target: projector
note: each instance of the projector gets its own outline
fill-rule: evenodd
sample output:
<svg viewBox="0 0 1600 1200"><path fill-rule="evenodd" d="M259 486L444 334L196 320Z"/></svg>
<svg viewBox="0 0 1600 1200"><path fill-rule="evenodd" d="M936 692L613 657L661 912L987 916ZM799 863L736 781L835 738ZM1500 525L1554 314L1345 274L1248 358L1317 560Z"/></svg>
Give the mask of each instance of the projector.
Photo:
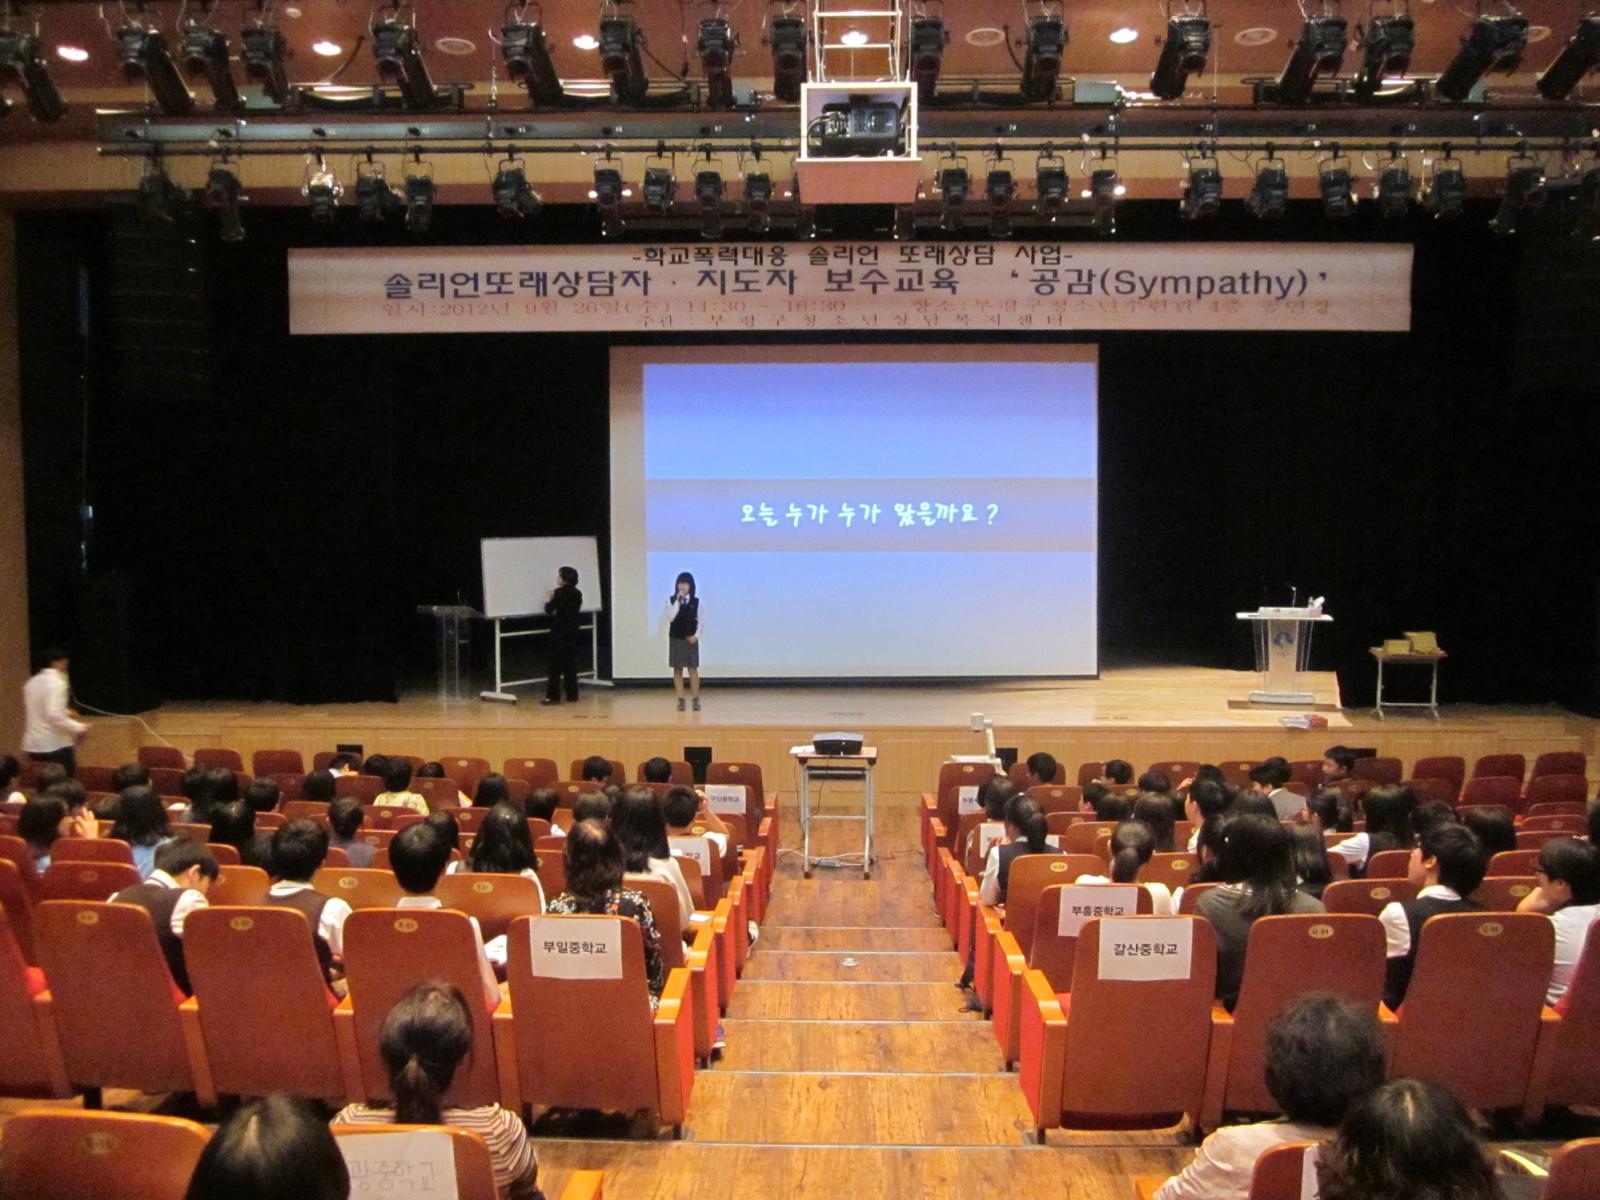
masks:
<svg viewBox="0 0 1600 1200"><path fill-rule="evenodd" d="M858 733L842 732L827 732L813 734L812 743L814 751L820 755L835 756L852 756L860 753L864 744L864 735Z"/></svg>

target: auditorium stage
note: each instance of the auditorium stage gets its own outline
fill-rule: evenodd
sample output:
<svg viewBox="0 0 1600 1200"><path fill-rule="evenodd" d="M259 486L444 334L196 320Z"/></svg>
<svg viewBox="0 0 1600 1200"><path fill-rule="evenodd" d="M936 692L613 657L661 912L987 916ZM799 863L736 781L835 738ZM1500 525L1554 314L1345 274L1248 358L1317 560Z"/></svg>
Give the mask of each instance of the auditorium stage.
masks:
<svg viewBox="0 0 1600 1200"><path fill-rule="evenodd" d="M513 755L541 755L561 762L598 752L634 765L653 754L681 757L684 746L710 746L716 758L761 763L768 787L792 796L795 778L787 750L819 730L862 731L879 750L878 793L886 802L907 801L928 787L947 755L980 751L982 736L969 731L969 713L981 712L994 722L998 745L1054 752L1073 772L1079 761L1123 756L1139 767L1162 758L1316 757L1333 742L1376 747L1409 763L1418 756L1581 749L1600 759L1599 723L1552 707L1444 706L1439 717L1391 714L1380 722L1369 711L1340 709L1336 677L1330 672L1306 676L1327 729L1289 730L1278 724L1284 710L1243 703L1259 678L1255 673L1184 667L1109 668L1098 679L896 686L809 686L723 687L707 682L702 712L677 713L670 688L584 687L578 703L544 708L530 689L516 706L476 700L444 705L429 695L408 695L402 702L296 706L276 703L173 702L144 715L149 731L133 718L98 718L80 762L122 762L141 744L165 740L187 752L209 745L238 749L295 748L306 757L340 743L360 743L366 752L398 751L433 757L455 754L481 755L496 765Z"/></svg>

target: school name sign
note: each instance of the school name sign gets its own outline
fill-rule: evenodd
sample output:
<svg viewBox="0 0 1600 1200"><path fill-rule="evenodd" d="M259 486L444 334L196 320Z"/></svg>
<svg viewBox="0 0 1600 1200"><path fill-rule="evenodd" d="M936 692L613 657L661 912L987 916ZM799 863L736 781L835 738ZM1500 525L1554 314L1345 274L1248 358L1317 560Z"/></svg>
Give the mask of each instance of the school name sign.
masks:
<svg viewBox="0 0 1600 1200"><path fill-rule="evenodd" d="M1410 328L1412 252L1410 246L1264 243L1095 245L1078 242L805 243L778 243L297 249L289 251L290 332L307 335L396 333L786 331L1052 332L1118 330L1404 331Z"/></svg>

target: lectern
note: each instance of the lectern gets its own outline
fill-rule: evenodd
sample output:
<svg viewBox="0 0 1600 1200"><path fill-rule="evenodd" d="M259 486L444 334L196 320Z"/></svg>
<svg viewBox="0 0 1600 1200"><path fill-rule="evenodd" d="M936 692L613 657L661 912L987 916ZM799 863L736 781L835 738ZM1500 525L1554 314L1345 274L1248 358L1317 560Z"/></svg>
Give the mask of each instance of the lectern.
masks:
<svg viewBox="0 0 1600 1200"><path fill-rule="evenodd" d="M1314 695L1301 686L1300 674L1307 669L1313 630L1318 623L1332 623L1333 618L1318 607L1264 607L1252 612L1236 613L1237 619L1248 623L1253 627L1256 655L1256 669L1262 674L1262 686L1247 697L1253 703L1304 705L1314 703Z"/></svg>
<svg viewBox="0 0 1600 1200"><path fill-rule="evenodd" d="M464 699L463 687L465 676L463 669L463 649L467 641L465 630L469 621L482 615L470 606L459 605L421 605L417 610L420 615L432 617L436 623L438 658L439 697L440 702L457 702Z"/></svg>

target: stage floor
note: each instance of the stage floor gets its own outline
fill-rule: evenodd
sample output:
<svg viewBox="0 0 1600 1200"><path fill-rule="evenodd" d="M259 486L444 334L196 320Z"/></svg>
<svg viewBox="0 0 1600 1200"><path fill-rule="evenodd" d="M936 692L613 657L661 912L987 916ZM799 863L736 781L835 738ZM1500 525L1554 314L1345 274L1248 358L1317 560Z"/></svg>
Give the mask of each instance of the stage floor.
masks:
<svg viewBox="0 0 1600 1200"><path fill-rule="evenodd" d="M453 754L481 755L496 764L516 755L542 755L560 762L600 752L633 765L655 754L681 758L685 746L710 746L717 759L760 762L770 789L793 790L788 748L825 729L859 730L880 748L879 794L890 799L911 797L930 786L944 757L981 750L982 737L969 731L969 714L979 711L994 723L997 743L1029 753L1048 749L1075 771L1077 762L1121 756L1139 767L1164 758L1209 760L1266 756L1315 757L1334 742L1373 747L1409 762L1422 755L1582 749L1597 757L1599 723L1550 707L1502 708L1446 706L1439 717L1409 713L1379 720L1368 710L1342 710L1333 673L1306 676L1326 729L1289 730L1278 722L1288 709L1244 703L1259 678L1255 673L1184 667L1112 668L1095 680L951 683L921 686L831 686L705 687L702 712L677 713L670 688L584 687L577 703L545 708L530 689L516 705L471 700L445 705L429 694L408 696L400 702L298 706L274 703L174 702L136 719L96 719L82 762L121 762L141 744L166 741L189 752L208 745L239 749L296 748L306 757L340 743L360 744L366 752L402 751L432 758Z"/></svg>

